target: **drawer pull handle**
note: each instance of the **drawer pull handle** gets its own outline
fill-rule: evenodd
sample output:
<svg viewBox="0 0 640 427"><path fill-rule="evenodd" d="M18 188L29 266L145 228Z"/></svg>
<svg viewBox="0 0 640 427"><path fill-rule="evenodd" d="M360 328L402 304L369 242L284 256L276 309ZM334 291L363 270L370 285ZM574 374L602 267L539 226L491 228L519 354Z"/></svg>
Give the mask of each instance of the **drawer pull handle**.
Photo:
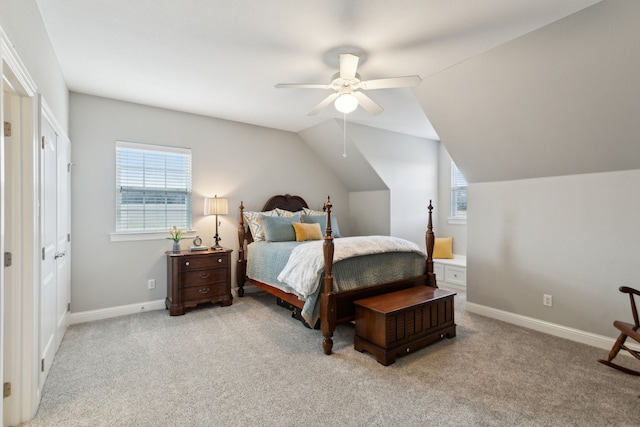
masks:
<svg viewBox="0 0 640 427"><path fill-rule="evenodd" d="M222 260L220 257L217 262L220 263L222 262Z"/></svg>
<svg viewBox="0 0 640 427"><path fill-rule="evenodd" d="M186 263L185 261L185 265L188 266L191 264L187 261Z"/></svg>
<svg viewBox="0 0 640 427"><path fill-rule="evenodd" d="M204 294L208 293L211 290L208 288L203 288L199 290L199 293Z"/></svg>
<svg viewBox="0 0 640 427"><path fill-rule="evenodd" d="M202 279L205 279L209 277L209 273L203 273L198 276Z"/></svg>

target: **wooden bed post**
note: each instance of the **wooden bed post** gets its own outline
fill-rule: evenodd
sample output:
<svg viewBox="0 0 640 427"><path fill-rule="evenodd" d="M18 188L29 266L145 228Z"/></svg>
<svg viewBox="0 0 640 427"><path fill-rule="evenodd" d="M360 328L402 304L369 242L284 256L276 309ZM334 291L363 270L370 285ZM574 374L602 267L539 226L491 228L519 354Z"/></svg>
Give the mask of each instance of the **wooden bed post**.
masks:
<svg viewBox="0 0 640 427"><path fill-rule="evenodd" d="M434 272L433 263L433 259L432 257L434 248L435 240L432 223L432 212L433 208L431 199L428 208L428 225L426 235L427 263L427 285L436 288L438 288L436 280L436 276Z"/></svg>
<svg viewBox="0 0 640 427"><path fill-rule="evenodd" d="M236 272L236 276L238 288L238 296L243 298L244 294L244 286L246 278L246 262L244 253L245 237L245 228L243 218L243 212L244 208L242 200L239 208L240 214L238 229L238 239L239 243L238 256L238 264Z"/></svg>
<svg viewBox="0 0 640 427"><path fill-rule="evenodd" d="M324 337L322 345L325 354L329 355L332 351L333 343L332 337L335 330L337 313L336 312L336 301L335 294L333 290L333 278L332 274L334 247L331 225L331 212L332 204L328 195L328 199L323 209L327 212L326 225L326 234L324 238L323 249L325 271L324 272L323 291L321 294L320 309L321 329Z"/></svg>

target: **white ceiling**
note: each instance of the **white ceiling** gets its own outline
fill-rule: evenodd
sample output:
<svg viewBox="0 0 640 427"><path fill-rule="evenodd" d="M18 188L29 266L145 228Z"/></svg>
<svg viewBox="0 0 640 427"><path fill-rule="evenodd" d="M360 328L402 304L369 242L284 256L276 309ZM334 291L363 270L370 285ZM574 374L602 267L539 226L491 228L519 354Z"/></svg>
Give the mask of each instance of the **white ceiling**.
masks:
<svg viewBox="0 0 640 427"><path fill-rule="evenodd" d="M600 0L303 0L184 0L37 0L69 89L73 91L296 132L341 115L331 106L317 116L311 117L306 114L329 93L322 90L273 88L276 83L327 83L337 70L338 52L364 51L358 70L364 80L417 74L425 79L456 64L591 5ZM386 110L380 115L372 116L360 109L348 116L349 120L365 125L432 139L439 139L410 88L370 91L366 93Z"/></svg>

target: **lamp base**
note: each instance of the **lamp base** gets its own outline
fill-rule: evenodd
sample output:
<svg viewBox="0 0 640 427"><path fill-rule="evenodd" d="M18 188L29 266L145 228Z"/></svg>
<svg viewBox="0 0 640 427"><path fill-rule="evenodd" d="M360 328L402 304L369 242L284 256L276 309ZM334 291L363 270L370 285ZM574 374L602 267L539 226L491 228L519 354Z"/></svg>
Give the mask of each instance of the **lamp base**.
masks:
<svg viewBox="0 0 640 427"><path fill-rule="evenodd" d="M211 250L221 250L225 249L219 244L219 242L221 239L218 234L216 229L216 234L214 237L215 244L211 248Z"/></svg>

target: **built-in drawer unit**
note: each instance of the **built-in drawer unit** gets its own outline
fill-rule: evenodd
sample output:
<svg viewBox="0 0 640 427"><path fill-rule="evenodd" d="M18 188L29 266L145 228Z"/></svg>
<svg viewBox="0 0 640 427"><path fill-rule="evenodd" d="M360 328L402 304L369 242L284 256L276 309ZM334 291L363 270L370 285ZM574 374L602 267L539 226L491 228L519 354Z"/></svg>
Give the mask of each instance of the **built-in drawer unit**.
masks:
<svg viewBox="0 0 640 427"><path fill-rule="evenodd" d="M449 288L462 291L466 290L467 279L466 274L466 256L454 255L454 259L433 259L434 265L434 272L436 275L436 279L439 287Z"/></svg>

